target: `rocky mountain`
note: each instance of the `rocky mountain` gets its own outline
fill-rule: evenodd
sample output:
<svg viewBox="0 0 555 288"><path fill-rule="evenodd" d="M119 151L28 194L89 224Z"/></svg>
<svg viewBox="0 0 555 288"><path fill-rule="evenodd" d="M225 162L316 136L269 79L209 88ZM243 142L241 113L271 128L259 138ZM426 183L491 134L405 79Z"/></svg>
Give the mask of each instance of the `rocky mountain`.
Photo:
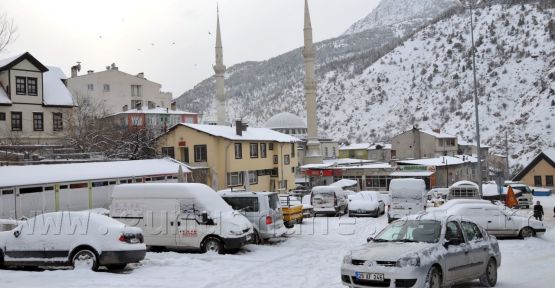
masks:
<svg viewBox="0 0 555 288"><path fill-rule="evenodd" d="M472 140L475 130L469 12L461 9L449 9L421 28L416 27L400 39L396 25L377 27L370 25L370 29L354 34L348 33L337 38L322 42L317 45L318 114L320 134L353 142L387 140L393 135L416 125L425 128L439 128L448 133L457 134L464 140ZM488 5L474 11L477 69L480 103L479 108L482 142L491 146L494 151L503 152L505 132L509 135L509 150L513 164L523 164L541 149L555 146L555 40L555 8L551 1L526 1L532 3L515 5L505 4ZM263 62L248 62L231 67L226 76L229 119L243 118L253 125L262 125L270 117L278 112L287 111L305 116L302 80L304 75L301 53L298 49ZM196 111L210 111L215 81L211 78L204 81L178 99L179 108Z"/></svg>

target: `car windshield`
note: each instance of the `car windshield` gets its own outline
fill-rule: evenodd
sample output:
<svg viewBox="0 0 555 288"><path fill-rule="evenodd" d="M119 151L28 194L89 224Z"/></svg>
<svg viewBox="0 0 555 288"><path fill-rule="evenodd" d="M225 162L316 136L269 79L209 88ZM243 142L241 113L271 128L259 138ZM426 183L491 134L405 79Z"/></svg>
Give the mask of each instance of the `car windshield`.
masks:
<svg viewBox="0 0 555 288"><path fill-rule="evenodd" d="M434 220L408 220L406 221L397 221L384 228L374 239L375 242L418 242L437 243L439 240L441 229L441 222Z"/></svg>

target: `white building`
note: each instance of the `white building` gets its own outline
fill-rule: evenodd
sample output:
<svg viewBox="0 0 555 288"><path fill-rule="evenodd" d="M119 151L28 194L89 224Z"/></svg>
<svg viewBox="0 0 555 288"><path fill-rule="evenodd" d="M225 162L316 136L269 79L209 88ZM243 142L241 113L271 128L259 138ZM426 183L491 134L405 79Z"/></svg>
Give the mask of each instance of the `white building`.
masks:
<svg viewBox="0 0 555 288"><path fill-rule="evenodd" d="M161 92L161 84L146 79L144 73L140 73L133 75L120 71L115 64L106 67L106 70L97 72L90 70L85 75L76 75L80 68L80 64L72 67L72 77L67 80L67 86L76 98L83 98L90 99L95 105L99 105L102 113L106 115L137 108L146 107L151 109L157 107L170 108L172 99L172 94L168 92Z"/></svg>
<svg viewBox="0 0 555 288"><path fill-rule="evenodd" d="M9 58L0 61L0 141L9 144L48 144L60 142L64 135L65 123L70 117L75 104L72 95L63 82L66 77L59 68L45 66L29 53L25 53Z"/></svg>

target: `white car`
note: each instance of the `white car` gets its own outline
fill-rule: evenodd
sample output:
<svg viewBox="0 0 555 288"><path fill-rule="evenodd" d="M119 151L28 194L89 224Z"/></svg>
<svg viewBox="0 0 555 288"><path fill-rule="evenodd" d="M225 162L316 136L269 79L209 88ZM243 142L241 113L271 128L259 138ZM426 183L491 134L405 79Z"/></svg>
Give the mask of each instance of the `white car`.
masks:
<svg viewBox="0 0 555 288"><path fill-rule="evenodd" d="M517 215L517 211L510 209L503 205L497 205L485 200L457 199L459 200L451 200L439 208L434 210L434 213L443 213L467 218L477 223L483 227L491 234L500 237L511 237L518 236L523 238L535 236L543 234L546 230L543 222L533 219L529 216Z"/></svg>
<svg viewBox="0 0 555 288"><path fill-rule="evenodd" d="M482 285L489 287L495 286L497 281L497 269L501 263L501 255L496 238L490 235L475 223L469 220L428 213L423 213L416 215L411 215L396 221L385 228L373 238L368 238L368 243L346 255L341 266L341 279L343 284L350 287L427 287L434 288L445 287L479 278Z"/></svg>
<svg viewBox="0 0 555 288"><path fill-rule="evenodd" d="M361 192L348 196L348 211L349 217L358 216L370 216L377 217L380 215L385 213L385 204L380 193L373 191L361 191Z"/></svg>
<svg viewBox="0 0 555 288"><path fill-rule="evenodd" d="M10 231L0 232L0 266L77 266L95 270L100 266L104 266L110 270L123 270L128 263L135 263L144 259L146 250L141 229L127 226L109 217L89 212L69 212L65 211L42 214L24 221Z"/></svg>

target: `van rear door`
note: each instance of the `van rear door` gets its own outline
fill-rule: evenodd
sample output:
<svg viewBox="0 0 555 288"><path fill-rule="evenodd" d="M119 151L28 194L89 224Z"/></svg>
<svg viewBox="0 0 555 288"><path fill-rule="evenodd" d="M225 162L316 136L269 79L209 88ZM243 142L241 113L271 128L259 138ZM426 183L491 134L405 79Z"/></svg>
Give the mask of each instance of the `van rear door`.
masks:
<svg viewBox="0 0 555 288"><path fill-rule="evenodd" d="M335 195L334 191L320 191L316 192L313 192L312 201L312 206L316 209L327 209L331 208L335 209Z"/></svg>

